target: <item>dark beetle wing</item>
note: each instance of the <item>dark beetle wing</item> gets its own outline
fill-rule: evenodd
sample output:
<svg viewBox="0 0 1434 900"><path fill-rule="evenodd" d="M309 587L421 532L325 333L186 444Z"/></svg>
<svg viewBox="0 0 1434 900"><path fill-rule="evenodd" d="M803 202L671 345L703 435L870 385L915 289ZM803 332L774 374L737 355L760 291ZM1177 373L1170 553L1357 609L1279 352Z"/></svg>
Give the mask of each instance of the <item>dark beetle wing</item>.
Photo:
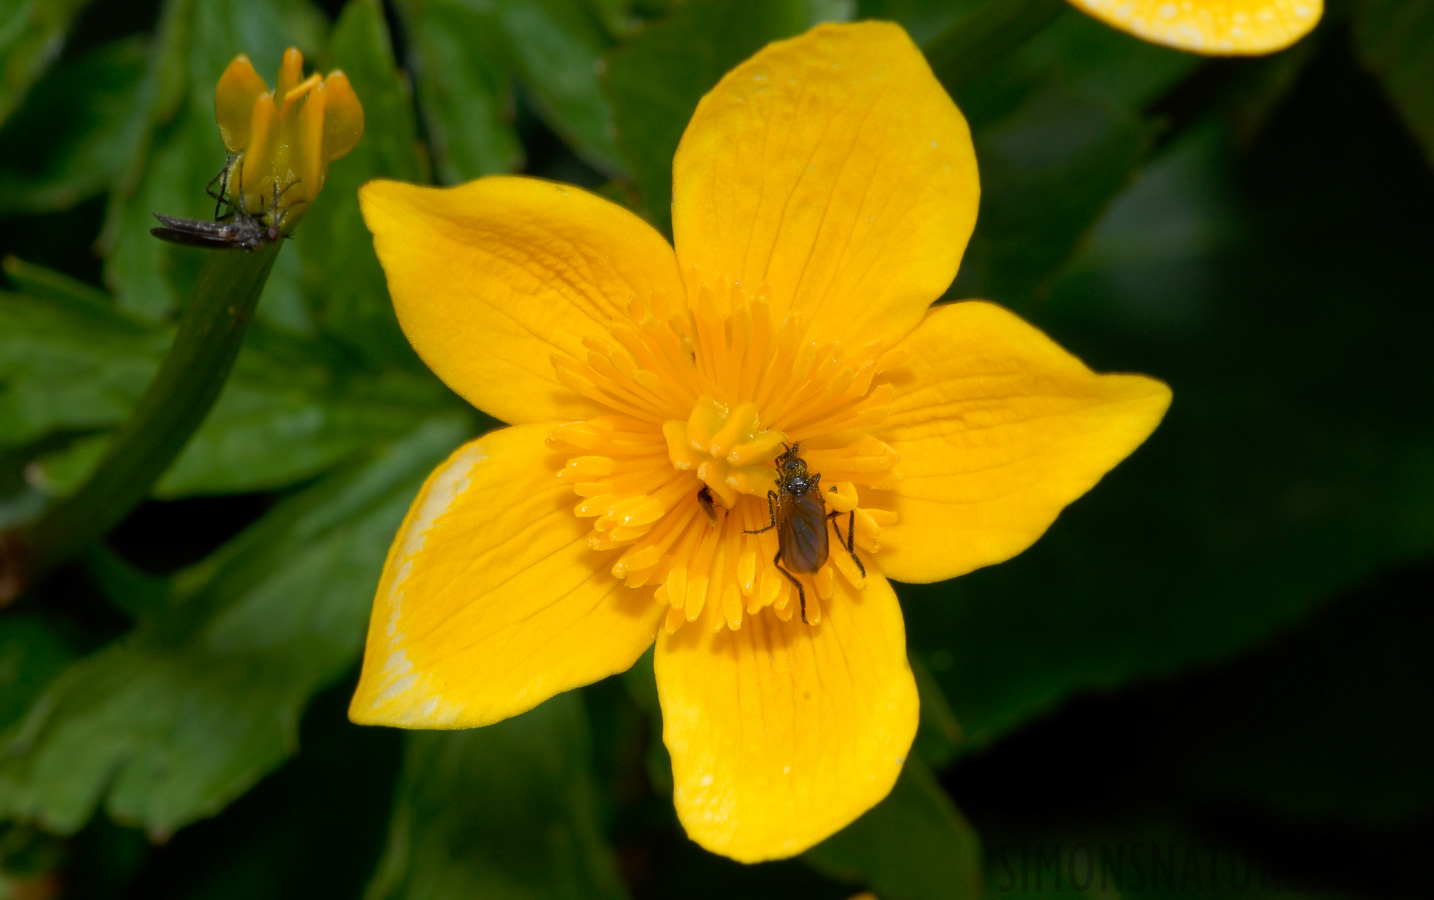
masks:
<svg viewBox="0 0 1434 900"><path fill-rule="evenodd" d="M225 249L235 247L233 243L218 236L166 228L151 228L151 234L161 239L172 243L196 247Z"/></svg>
<svg viewBox="0 0 1434 900"><path fill-rule="evenodd" d="M779 500L778 517L778 535L782 561L794 573L815 573L828 558L829 544L825 506L820 494L814 492L801 494L782 494Z"/></svg>

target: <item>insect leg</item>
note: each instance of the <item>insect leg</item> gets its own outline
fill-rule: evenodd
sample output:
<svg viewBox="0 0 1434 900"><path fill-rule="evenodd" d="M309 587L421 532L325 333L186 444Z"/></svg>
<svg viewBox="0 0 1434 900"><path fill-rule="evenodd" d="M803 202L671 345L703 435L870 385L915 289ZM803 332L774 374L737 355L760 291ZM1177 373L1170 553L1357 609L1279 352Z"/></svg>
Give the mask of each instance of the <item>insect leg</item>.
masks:
<svg viewBox="0 0 1434 900"><path fill-rule="evenodd" d="M228 188L228 179L231 166L235 158L235 154L226 154L226 162L223 167L209 182L206 186L206 194L216 200L216 204L214 217L216 222L227 216L221 216L221 211L225 202L225 198ZM219 186L217 190L213 189L217 182Z"/></svg>
<svg viewBox="0 0 1434 900"><path fill-rule="evenodd" d="M840 531L836 524L836 519L841 513L835 512L828 515L827 519L833 521L833 527L842 546L846 549L858 568L864 579L866 575L864 565L854 552L854 510L849 511L848 534L845 540L841 539Z"/></svg>
<svg viewBox="0 0 1434 900"><path fill-rule="evenodd" d="M245 206L246 200L242 180L243 168L242 163L239 169L238 187L239 195L239 202L236 206L231 203L235 210L236 214L242 216L246 214Z"/></svg>
<svg viewBox="0 0 1434 900"><path fill-rule="evenodd" d="M744 530L744 533L750 534L761 533L770 530L776 526L775 507L777 496L774 491L768 491L767 498L769 509L769 525L761 529L751 530Z"/></svg>
<svg viewBox="0 0 1434 900"><path fill-rule="evenodd" d="M803 585L793 574L785 569L780 565L781 553L780 548L773 561L774 567L782 574L796 587L799 597L800 613L802 624L808 624L805 609L805 598Z"/></svg>

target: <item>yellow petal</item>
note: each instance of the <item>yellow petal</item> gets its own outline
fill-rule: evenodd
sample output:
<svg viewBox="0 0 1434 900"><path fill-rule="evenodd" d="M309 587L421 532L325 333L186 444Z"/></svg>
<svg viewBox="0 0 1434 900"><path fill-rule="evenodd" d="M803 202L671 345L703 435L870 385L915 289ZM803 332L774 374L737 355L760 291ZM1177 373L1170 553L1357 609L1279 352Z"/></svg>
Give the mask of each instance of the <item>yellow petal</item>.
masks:
<svg viewBox="0 0 1434 900"><path fill-rule="evenodd" d="M814 340L897 338L916 326L928 305L948 288L974 225L979 192L974 152L966 122L931 72L923 56L900 27L886 22L820 26L797 38L772 44L726 75L699 104L674 160L673 229L683 277L737 280L754 291L766 284L774 313L800 312Z"/></svg>
<svg viewBox="0 0 1434 900"><path fill-rule="evenodd" d="M324 79L317 73L311 73L307 78L292 87L283 95L282 102L285 110L304 99L313 91L321 87Z"/></svg>
<svg viewBox="0 0 1434 900"><path fill-rule="evenodd" d="M550 359L556 353L586 359L582 338L607 333L612 320L634 298L677 304L683 296L673 252L661 235L631 212L578 188L521 177L489 177L454 188L428 188L387 181L372 181L359 190L362 210L385 271L397 315L407 337L430 368L463 398L496 417L508 422L587 418L600 409L559 382Z"/></svg>
<svg viewBox="0 0 1434 900"><path fill-rule="evenodd" d="M216 88L215 99L216 120L226 149L231 153L241 153L249 145L254 104L261 95L268 92L268 86L255 70L247 56L241 54L232 61L222 75Z"/></svg>
<svg viewBox="0 0 1434 900"><path fill-rule="evenodd" d="M822 624L808 627L795 616L785 623L766 611L747 618L738 631L688 626L660 639L654 663L664 722L664 739L672 758L676 809L689 837L708 849L747 863L798 854L840 829L885 797L897 778L917 728L918 696L907 659L902 616L890 586L873 568L862 592L849 591L822 604Z"/></svg>
<svg viewBox="0 0 1434 900"><path fill-rule="evenodd" d="M242 158L238 188L242 189L244 210L254 212L265 208L265 195L274 182L275 138L278 127L278 114L272 95L264 92L253 103L250 130L250 142Z"/></svg>
<svg viewBox="0 0 1434 900"><path fill-rule="evenodd" d="M278 102L283 102L292 89L303 81L303 55L296 47L290 47L285 52L282 58L278 79L273 93Z"/></svg>
<svg viewBox="0 0 1434 900"><path fill-rule="evenodd" d="M1112 26L1154 43L1211 55L1249 55L1269 53L1285 48L1309 32L1321 19L1323 0L1070 0L1074 5Z"/></svg>
<svg viewBox="0 0 1434 900"><path fill-rule="evenodd" d="M326 110L327 93L321 89L311 91L299 110L291 159L295 180L287 189L284 199L290 205L315 198L322 189L326 176L327 164L322 155Z"/></svg>
<svg viewBox="0 0 1434 900"><path fill-rule="evenodd" d="M909 362L892 373L898 392L881 435L898 454L901 480L895 488L897 522L881 530L881 570L900 581L931 583L1014 557L1041 536L1065 506L1080 496L1145 440L1162 419L1172 395L1162 382L1137 375L1097 375L1035 328L998 306L979 301L934 307L919 327L898 346L912 353Z"/></svg>
<svg viewBox="0 0 1434 900"><path fill-rule="evenodd" d="M320 91L326 95L326 110L324 119L322 143L322 154L325 164L348 154L362 136L364 125L363 109L346 75L342 71L336 70L325 79Z"/></svg>
<svg viewBox="0 0 1434 900"><path fill-rule="evenodd" d="M485 725L530 709L548 697L628 668L652 644L661 612L647 592L629 589L608 573L612 561L587 546L587 523L571 515L571 489L554 476L563 462L544 447L549 425L531 424L498 430L462 447L432 474L415 500L389 554L374 603L361 678L349 711L353 722L421 728L464 728Z"/></svg>

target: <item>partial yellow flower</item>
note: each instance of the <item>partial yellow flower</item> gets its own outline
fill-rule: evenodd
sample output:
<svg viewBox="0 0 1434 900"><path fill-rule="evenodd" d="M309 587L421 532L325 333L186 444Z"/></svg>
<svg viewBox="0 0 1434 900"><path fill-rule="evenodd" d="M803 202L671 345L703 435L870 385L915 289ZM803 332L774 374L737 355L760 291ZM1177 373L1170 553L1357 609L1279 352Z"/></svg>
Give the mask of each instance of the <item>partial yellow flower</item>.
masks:
<svg viewBox="0 0 1434 900"><path fill-rule="evenodd" d="M230 200L242 194L242 209L251 215L272 214L277 186L279 208L288 210L283 219L286 232L323 188L329 163L351 152L364 131L363 109L344 72L335 69L326 79L315 73L304 78L302 53L291 47L284 54L276 86L272 93L244 54L235 58L222 74L215 93L216 118L226 149L236 157L228 172Z"/></svg>
<svg viewBox="0 0 1434 900"><path fill-rule="evenodd" d="M910 749L919 716L900 609L886 576L914 582L948 578L1017 554L1157 426L1171 398L1164 384L1136 375L1097 375L1014 315L983 301L930 307L951 283L975 221L979 189L969 128L907 35L893 24L828 25L766 48L728 74L700 103L674 159L674 247L633 213L580 189L528 178L494 177L447 189L371 181L359 195L404 333L445 383L478 407L513 424L463 446L426 482L397 536L378 587L360 683L349 711L355 722L427 728L473 728L525 711L552 695L626 669L652 644L678 813L688 835L706 848L746 862L795 855L846 825L889 793ZM772 562L782 548L767 509L777 456L792 442L820 482L829 552L814 572L786 576Z"/></svg>
<svg viewBox="0 0 1434 900"><path fill-rule="evenodd" d="M1069 0L1076 6L1110 25L1153 43L1209 55L1257 55L1271 53L1288 47L1313 29L1322 16L1323 0Z"/></svg>

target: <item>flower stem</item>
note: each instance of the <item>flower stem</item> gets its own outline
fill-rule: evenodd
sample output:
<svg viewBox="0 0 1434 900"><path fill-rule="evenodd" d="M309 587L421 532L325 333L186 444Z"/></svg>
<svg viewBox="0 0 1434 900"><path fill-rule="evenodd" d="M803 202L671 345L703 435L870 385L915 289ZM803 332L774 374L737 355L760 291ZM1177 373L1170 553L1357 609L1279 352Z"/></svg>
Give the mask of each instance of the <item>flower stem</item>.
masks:
<svg viewBox="0 0 1434 900"><path fill-rule="evenodd" d="M181 317L175 340L160 368L128 420L121 426L99 464L76 491L53 505L35 521L0 535L0 606L20 593L39 573L70 556L114 527L148 496L154 484L172 464L207 415L219 395L241 347L246 329L283 242L265 244L252 253L227 250L210 251L194 292Z"/></svg>

